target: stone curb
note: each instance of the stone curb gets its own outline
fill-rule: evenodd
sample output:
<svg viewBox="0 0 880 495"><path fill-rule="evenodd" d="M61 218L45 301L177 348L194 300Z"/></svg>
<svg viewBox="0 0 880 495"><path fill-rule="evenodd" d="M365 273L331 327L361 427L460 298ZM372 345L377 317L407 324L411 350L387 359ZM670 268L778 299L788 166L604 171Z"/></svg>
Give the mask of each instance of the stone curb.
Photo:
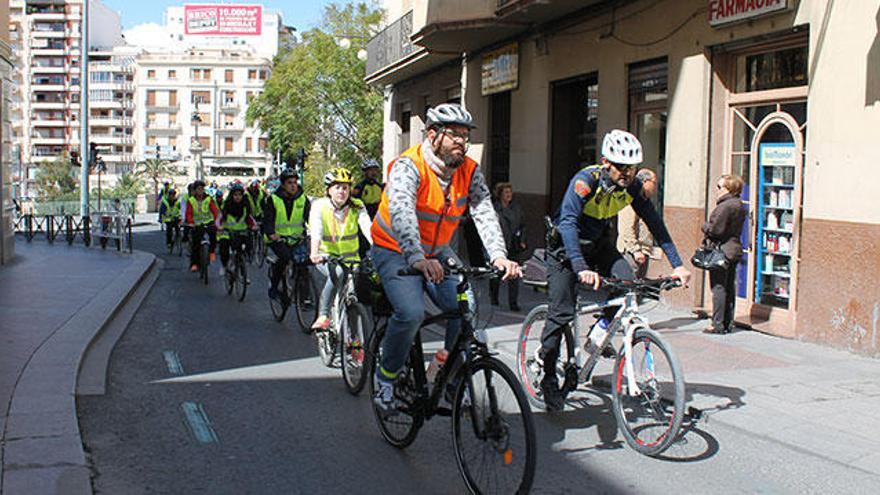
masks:
<svg viewBox="0 0 880 495"><path fill-rule="evenodd" d="M23 371L13 394L9 411L3 461L3 493L9 495L41 493L92 494L89 468L83 449L76 409L76 386L82 360L86 350L129 299L154 265L156 256L135 250L133 263L39 346Z"/></svg>

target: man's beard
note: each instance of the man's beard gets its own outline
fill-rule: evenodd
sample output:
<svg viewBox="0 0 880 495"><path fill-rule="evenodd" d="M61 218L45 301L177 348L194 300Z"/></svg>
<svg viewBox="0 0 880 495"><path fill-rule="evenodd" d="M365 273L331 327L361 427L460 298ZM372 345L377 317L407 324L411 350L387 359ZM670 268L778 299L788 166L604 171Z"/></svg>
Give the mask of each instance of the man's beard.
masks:
<svg viewBox="0 0 880 495"><path fill-rule="evenodd" d="M445 154L441 158L447 168L455 169L464 163L465 159L465 155L463 154L459 156L456 155L451 152Z"/></svg>

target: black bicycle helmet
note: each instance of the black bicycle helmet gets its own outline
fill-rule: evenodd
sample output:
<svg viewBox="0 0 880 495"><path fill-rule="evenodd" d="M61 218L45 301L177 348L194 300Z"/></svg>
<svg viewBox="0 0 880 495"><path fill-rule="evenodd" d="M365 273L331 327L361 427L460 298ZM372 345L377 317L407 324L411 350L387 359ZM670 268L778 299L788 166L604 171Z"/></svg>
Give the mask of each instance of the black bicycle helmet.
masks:
<svg viewBox="0 0 880 495"><path fill-rule="evenodd" d="M279 179L282 184L288 179L293 178L298 178L298 175L294 169L288 167L283 169L279 175Z"/></svg>

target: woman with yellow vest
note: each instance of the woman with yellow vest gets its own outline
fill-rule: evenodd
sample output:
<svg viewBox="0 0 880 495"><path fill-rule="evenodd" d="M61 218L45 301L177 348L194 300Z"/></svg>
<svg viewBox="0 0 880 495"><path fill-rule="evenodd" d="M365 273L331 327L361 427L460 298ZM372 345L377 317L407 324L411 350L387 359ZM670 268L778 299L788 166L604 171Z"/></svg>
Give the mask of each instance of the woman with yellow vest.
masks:
<svg viewBox="0 0 880 495"><path fill-rule="evenodd" d="M393 310L383 341L382 359L376 373L377 391L373 401L387 415L396 414L397 404L394 395L394 382L405 361L424 316L425 304L423 295L427 293L441 311L458 311L457 277L446 277L440 260L456 256L449 245L465 212L468 207L492 264L505 272L505 279L520 277L520 266L508 259L502 234L485 179L477 163L465 155L473 123L471 115L457 104L442 104L427 111L425 141L411 148L389 164L388 181L371 229L373 242L372 257ZM461 319L449 319L447 325L444 347L435 358L440 363L453 344L461 325ZM423 273L423 277L400 276L400 270L411 267Z"/></svg>
<svg viewBox="0 0 880 495"><path fill-rule="evenodd" d="M193 194L189 196L186 211L186 223L192 227L191 258L191 271L196 273L199 269L199 243L203 235L207 231L210 241L209 256L209 263L216 259L215 253L217 240L215 223L219 213L215 200L205 192L205 182L198 180L193 183Z"/></svg>
<svg viewBox="0 0 880 495"><path fill-rule="evenodd" d="M248 229L256 230L257 226L249 202L245 200L245 190L242 182L236 181L229 185L229 195L223 204L217 221L218 235L221 263L219 274L222 278L229 267L230 251L240 249L243 244L246 251L250 251L250 237L246 235Z"/></svg>
<svg viewBox="0 0 880 495"><path fill-rule="evenodd" d="M328 317L333 291L333 279L330 275L328 267L323 264L326 255L340 256L351 262L359 261L359 233L363 234L371 244L370 227L372 222L362 201L351 197L351 173L345 168L336 168L329 171L324 177L324 184L327 190L326 196L315 201L309 220L311 244L310 255L311 260L326 279L320 298L318 317L312 326L312 330L326 330L331 323ZM342 276L342 270L338 267L335 274L337 279Z"/></svg>

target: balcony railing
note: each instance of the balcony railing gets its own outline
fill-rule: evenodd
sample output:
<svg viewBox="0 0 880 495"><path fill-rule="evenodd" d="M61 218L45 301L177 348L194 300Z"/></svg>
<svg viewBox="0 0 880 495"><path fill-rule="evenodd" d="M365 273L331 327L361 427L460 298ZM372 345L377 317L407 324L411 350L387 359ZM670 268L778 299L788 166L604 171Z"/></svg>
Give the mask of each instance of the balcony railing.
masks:
<svg viewBox="0 0 880 495"><path fill-rule="evenodd" d="M367 52L366 73L368 77L373 74L413 53L416 49L410 40L413 24L413 14L412 10L388 26L367 42Z"/></svg>

